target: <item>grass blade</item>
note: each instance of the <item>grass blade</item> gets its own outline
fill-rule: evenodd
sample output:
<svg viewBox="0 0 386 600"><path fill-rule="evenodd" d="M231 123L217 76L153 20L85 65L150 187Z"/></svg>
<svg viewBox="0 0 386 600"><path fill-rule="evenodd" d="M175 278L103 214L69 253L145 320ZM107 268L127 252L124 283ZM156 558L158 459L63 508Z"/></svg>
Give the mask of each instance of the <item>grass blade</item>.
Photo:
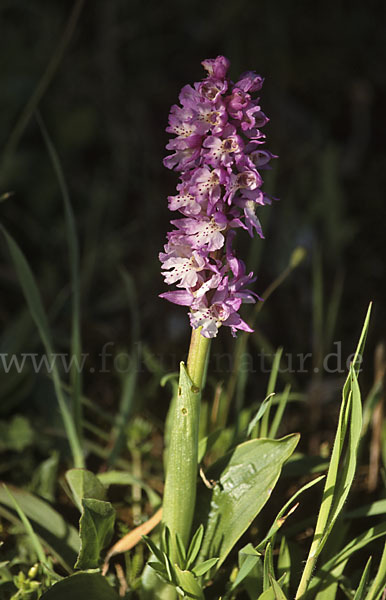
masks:
<svg viewBox="0 0 386 600"><path fill-rule="evenodd" d="M47 318L36 283L35 279L24 255L14 240L2 226L2 230L6 240L14 266L32 317L36 325L46 352L50 357L54 354L50 330ZM77 432L72 414L65 399L56 362L53 362L52 369L52 376L54 387L67 437L71 450L75 467L84 468L84 460L82 448Z"/></svg>
<svg viewBox="0 0 386 600"><path fill-rule="evenodd" d="M65 179L59 158L55 148L49 136L43 121L39 113L37 113L36 117L52 163L58 182L64 205L66 232L69 254L69 264L71 276L72 300L71 352L71 362L70 379L72 387L73 408L75 424L80 441L82 438L82 404L81 400L82 392L82 379L80 367L81 363L81 337L80 314L80 292L79 269L79 247L74 216Z"/></svg>

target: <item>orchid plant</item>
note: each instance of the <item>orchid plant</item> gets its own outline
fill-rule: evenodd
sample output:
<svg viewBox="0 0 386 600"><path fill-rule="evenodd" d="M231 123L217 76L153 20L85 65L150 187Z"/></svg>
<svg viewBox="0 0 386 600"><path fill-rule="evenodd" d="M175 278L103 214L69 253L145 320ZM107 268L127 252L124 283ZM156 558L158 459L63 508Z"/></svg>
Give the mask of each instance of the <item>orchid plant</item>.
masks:
<svg viewBox="0 0 386 600"><path fill-rule="evenodd" d="M28 570L13 577L10 561L0 563L0 599L3 583L14 587L12 600L27 599L117 600L121 597L144 600L209 599L290 600L335 600L341 591L350 600L384 600L386 579L386 545L377 568L371 575L371 557L349 584L342 573L351 555L386 534L386 524L379 522L345 543L347 511L344 506L354 479L358 453L379 389L366 402L363 421L358 375L369 323L370 307L343 390L339 420L330 459L317 462L311 474L306 456L294 453L300 434L276 437L290 394L290 387L275 395L282 350L275 354L265 400L237 415L235 424L213 420L211 429L202 417L202 396L208 367L210 344L222 327L229 327L232 335L243 341L254 329L238 314L243 303L259 306L299 262L304 253L295 251L285 272L260 297L251 288L255 278L235 252L234 243L237 229L264 238L257 212L273 201L262 189L262 174L276 156L265 148L265 136L261 130L268 121L256 96L263 86L263 77L249 70L234 82L228 77L229 61L223 56L201 62L207 74L202 81L182 88L178 104L171 107L167 132L175 136L168 142L164 165L180 174L176 194L168 197L169 209L176 214L160 259L165 283L176 288L160 294L161 298L188 308L192 332L187 362L181 362L178 383L174 373L163 378L172 385L173 395L165 428L165 482L162 501L149 483L142 481L137 473L109 469L96 475L84 467L81 379L75 373L71 380L72 406L68 404L60 371L54 367L52 380L75 468L67 471L63 486L80 513L79 534L47 502L21 490L0 488L0 514L23 525L38 561ZM300 561L282 527L298 506L297 498L325 479L310 549ZM137 516L143 489L152 508L159 508L150 519L122 537L104 554L114 532L115 508L106 496L109 485L132 486ZM35 280L23 253L10 235L3 231L32 316L48 354L55 349L49 324ZM78 248L72 211L58 158L41 120L42 132L63 192L74 291L73 352L80 356ZM287 467L303 474L302 484L286 501L273 520L260 522L256 534L235 553L237 544L269 500L280 475ZM126 424L124 404L114 430L110 464L117 460L125 431L136 468L141 461L137 443L150 432L147 423ZM379 515L386 509L384 499L359 509L360 516ZM126 575L121 564L116 563L116 575L108 574L111 558L126 552ZM241 343L235 348L240 358L246 345ZM146 542L150 555L143 556ZM132 559L127 552L136 548ZM99 433L94 424L89 430Z"/></svg>

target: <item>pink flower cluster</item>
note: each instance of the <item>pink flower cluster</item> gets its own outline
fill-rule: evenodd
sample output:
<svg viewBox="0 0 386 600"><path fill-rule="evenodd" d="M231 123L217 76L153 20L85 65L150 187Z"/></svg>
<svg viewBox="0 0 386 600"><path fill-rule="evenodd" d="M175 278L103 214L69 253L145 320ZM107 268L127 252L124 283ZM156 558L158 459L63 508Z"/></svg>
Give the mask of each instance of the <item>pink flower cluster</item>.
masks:
<svg viewBox="0 0 386 600"><path fill-rule="evenodd" d="M230 326L233 336L237 330L252 331L238 313L242 303L253 303L258 296L246 287L254 280L253 273L246 274L244 262L236 257L232 245L236 228L244 228L252 237L255 232L263 238L260 223L256 215L256 208L272 201L261 189L263 181L258 169L268 168L269 161L276 156L261 148L266 138L260 129L269 121L260 107L258 98L253 99L252 94L260 90L264 79L253 72L244 73L235 84L227 76L230 61L222 56L201 62L207 73L207 77L193 86L187 85L182 89L179 98L181 106L172 106L166 131L175 135L165 148L173 152L164 159L165 166L180 172L180 181L177 187L177 194L168 198L169 209L184 215L170 222L176 228L168 233L164 252L160 254L165 282L170 285L175 284L178 289L161 294L162 297L174 303L190 307L190 323L193 328L202 327L201 334L206 337L215 337L221 325Z"/></svg>

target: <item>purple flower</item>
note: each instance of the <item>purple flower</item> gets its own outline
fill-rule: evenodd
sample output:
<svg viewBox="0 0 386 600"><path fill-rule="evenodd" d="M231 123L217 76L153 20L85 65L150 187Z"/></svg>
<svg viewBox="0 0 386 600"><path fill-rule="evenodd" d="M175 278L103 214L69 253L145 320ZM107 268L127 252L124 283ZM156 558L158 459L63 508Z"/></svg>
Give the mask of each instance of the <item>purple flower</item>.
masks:
<svg viewBox="0 0 386 600"><path fill-rule="evenodd" d="M180 105L172 105L166 131L175 135L165 147L173 152L164 159L165 166L180 172L180 181L177 186L177 194L168 197L169 210L180 212L180 217L171 221L174 229L167 234L167 242L160 256L165 283L179 288L162 294L161 297L180 305L189 306L191 327L201 327L201 334L206 337L215 337L220 326L228 326L234 336L238 330L253 331L241 318L238 312L242 304L254 302L261 299L248 288L255 279L252 273L246 274L245 263L236 257L232 245L237 228L246 229L252 237L255 232L263 238L261 226L256 211L272 201L261 189L263 181L258 169L268 169L270 160L277 157L261 147L266 138L260 129L269 121L253 94L262 88L263 78L253 72L245 72L235 84L227 77L230 62L224 56L201 62L208 75L200 82L184 86L179 96Z"/></svg>

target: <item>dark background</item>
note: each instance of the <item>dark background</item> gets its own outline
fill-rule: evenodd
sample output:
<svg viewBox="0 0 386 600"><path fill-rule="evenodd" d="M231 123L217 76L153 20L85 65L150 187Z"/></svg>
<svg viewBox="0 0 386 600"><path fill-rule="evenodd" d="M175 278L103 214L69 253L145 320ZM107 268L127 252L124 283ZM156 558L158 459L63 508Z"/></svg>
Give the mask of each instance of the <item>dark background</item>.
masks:
<svg viewBox="0 0 386 600"><path fill-rule="evenodd" d="M344 281L334 340L341 340L344 357L353 352L369 300L374 301L366 375L368 386L372 378L372 351L385 334L385 231L386 145L385 2L233 1L159 1L86 0L64 54L39 103L40 112L60 156L75 213L81 249L83 347L95 365L102 344L112 341L115 348L126 347L132 335L132 319L119 271L124 266L133 278L140 318L141 339L166 369L176 369L177 359L185 357L190 333L184 309L157 298L165 290L157 257L168 229L167 195L173 194L178 177L161 165L168 137L164 131L170 106L176 102L181 86L204 78L201 60L223 54L231 60L231 77L235 80L244 70L255 70L266 77L261 97L262 107L271 120L266 129L269 150L280 156L267 176L266 189L281 200L263 211L266 240L251 244L245 233L239 247L258 266L255 290L260 293L287 265L291 252L300 244L308 250L307 258L265 306L258 327L274 346L283 345L286 353L311 352L315 341L313 309L313 265L319 252L323 269L324 300L327 307L336 279ZM0 0L0 147L3 151L0 175L0 194L13 193L0 204L0 220L20 244L35 272L54 330L58 351L68 348L69 314L69 276L62 201L58 185L37 122L32 116L12 152L7 144L20 116L57 49L73 5L67 1ZM24 313L25 303L4 243L0 257L2 352L11 351L13 326L22 331L18 351L27 351L37 334ZM88 395L108 396L114 404L114 386L107 375L86 379ZM221 331L215 347L218 352L231 351L234 343L228 331Z"/></svg>

